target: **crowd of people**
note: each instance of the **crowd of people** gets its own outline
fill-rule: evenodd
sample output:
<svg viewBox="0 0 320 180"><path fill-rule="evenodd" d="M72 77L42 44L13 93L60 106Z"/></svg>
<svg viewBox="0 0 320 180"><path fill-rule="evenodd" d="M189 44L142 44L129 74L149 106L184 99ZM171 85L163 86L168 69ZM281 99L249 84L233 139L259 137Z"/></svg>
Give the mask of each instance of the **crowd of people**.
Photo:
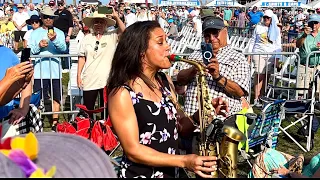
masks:
<svg viewBox="0 0 320 180"><path fill-rule="evenodd" d="M194 137L198 135L199 117L197 76L199 69L189 64L185 65L179 72L175 81L161 71L170 68L172 64L169 60L170 48L167 38L175 40L179 38L178 33L185 25L192 25L195 37L203 37L203 42L211 45L213 56L205 67L207 72L205 77L211 97L210 102L215 113L212 117L218 115L224 118L224 123L236 127L234 116L243 109L250 106L246 99L250 92L251 83L250 62L254 63L256 72L254 106L261 107L260 97L264 96L263 91L268 70L279 65L277 56L254 56L248 59L243 53L236 50L228 43L228 28L236 19L238 27L244 28L248 20L248 26L254 28L250 42L249 52L258 53L273 53L282 51L282 30L288 25L301 33L296 40L296 45L299 49L300 61L299 67L306 68L307 54L318 49L320 16L310 9L308 16L303 15L300 8L294 21L283 11L253 8L248 12L226 8L215 8L205 14L203 10L209 8L193 7L162 7L121 3L107 5L112 8L112 14L99 14L98 6L66 5L64 1L51 1L47 4L29 5L5 3L0 12L0 18L6 19L6 23L2 24L4 32L13 30L14 42L13 51L0 44L0 53L2 57L0 71L0 119L11 124L18 124L27 120L31 95L40 89L45 101L53 99L52 112L60 111L62 100L62 73L71 68L70 58L49 57L53 55L69 54L70 40L79 38L77 77L77 86L83 90L83 104L90 110L95 109L95 102L100 93L100 105L103 106L104 87L107 87L108 105L108 113L115 133L122 146L124 154L121 161L118 176L122 178L143 177L157 178L162 177L179 177L178 168L185 168L204 178L211 178L210 173L217 171L217 156L199 156L192 146ZM291 177L319 177L319 157L315 156L304 171L291 170L286 164L293 158L276 151L274 156L282 160L270 167L262 158L271 156L271 150L263 152L257 159L249 176L256 177L270 177L275 174ZM43 55L32 62L20 62L16 54L19 50L21 39L25 48L30 48L32 55ZM303 72L298 72L298 76L306 79L308 85L315 69L320 69L318 56L309 61L309 77L302 76ZM176 86L185 86L185 102L183 110L177 105ZM188 59L197 62L203 62L202 50L192 51ZM53 114L50 123L54 132L60 120L58 114ZM20 104L14 108L12 99L21 93ZM179 149L186 149L187 155L179 154ZM318 128L312 129L313 139ZM304 87L303 78L298 87ZM115 176L107 173L100 176ZM169 31L165 32L166 27Z"/></svg>

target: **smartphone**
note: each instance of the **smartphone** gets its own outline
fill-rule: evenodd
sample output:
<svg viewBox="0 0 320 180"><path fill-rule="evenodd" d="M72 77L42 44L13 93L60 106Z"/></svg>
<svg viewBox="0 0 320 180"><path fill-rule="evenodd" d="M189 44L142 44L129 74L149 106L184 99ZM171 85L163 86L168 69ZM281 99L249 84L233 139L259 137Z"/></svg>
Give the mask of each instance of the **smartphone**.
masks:
<svg viewBox="0 0 320 180"><path fill-rule="evenodd" d="M54 32L54 28L52 27L48 27L48 32L49 34L53 34Z"/></svg>
<svg viewBox="0 0 320 180"><path fill-rule="evenodd" d="M112 14L113 12L113 11L112 7L103 6L99 6L98 9L98 13L101 14Z"/></svg>
<svg viewBox="0 0 320 180"><path fill-rule="evenodd" d="M29 48L25 48L22 50L21 61L22 62L24 62L29 61L31 49Z"/></svg>
<svg viewBox="0 0 320 180"><path fill-rule="evenodd" d="M208 65L210 61L210 59L214 58L212 47L212 45L213 44L209 43L202 42L201 45L202 55L203 59L203 63L206 65Z"/></svg>

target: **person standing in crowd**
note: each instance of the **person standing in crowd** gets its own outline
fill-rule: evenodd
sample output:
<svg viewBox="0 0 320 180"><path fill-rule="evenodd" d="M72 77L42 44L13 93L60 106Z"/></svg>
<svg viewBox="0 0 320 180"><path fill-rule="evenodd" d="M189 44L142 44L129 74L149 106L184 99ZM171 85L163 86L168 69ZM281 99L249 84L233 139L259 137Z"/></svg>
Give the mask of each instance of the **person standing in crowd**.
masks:
<svg viewBox="0 0 320 180"><path fill-rule="evenodd" d="M100 14L96 11L92 17L87 17L84 19L84 23L93 30L91 34L86 35L81 42L79 53L78 65L77 78L78 87L83 90L83 101L85 106L90 110L94 109L95 104L98 94L100 95L100 106L103 107L104 106L103 95L103 90L106 85L109 74L111 63L115 50L118 40L118 36L124 32L125 26L119 17L117 11L116 13L114 9L112 15L114 19L107 18L105 14ZM106 31L107 27L113 26L117 23L118 29L110 30Z"/></svg>
<svg viewBox="0 0 320 180"><path fill-rule="evenodd" d="M54 0L50 0L48 4L50 8L54 11L56 11L55 2Z"/></svg>
<svg viewBox="0 0 320 180"><path fill-rule="evenodd" d="M296 20L296 27L299 28L303 26L303 23L306 18L306 17L303 13L303 9L302 8L298 8L298 13L295 18Z"/></svg>
<svg viewBox="0 0 320 180"><path fill-rule="evenodd" d="M248 12L247 18L249 19L249 26L252 27L253 27L260 22L262 17L263 17L263 13L260 11L258 11L256 6L254 6L252 10L253 11Z"/></svg>
<svg viewBox="0 0 320 180"><path fill-rule="evenodd" d="M25 33L25 34L23 38L24 42L24 48L27 48L28 46L28 41L30 40L30 36L32 32L42 26L42 22L39 16L35 15L33 15L25 22L33 28L29 30Z"/></svg>
<svg viewBox="0 0 320 180"><path fill-rule="evenodd" d="M39 13L36 9L35 11L35 7L33 3L30 3L29 5L28 14L30 18L32 15L36 15L39 16Z"/></svg>
<svg viewBox="0 0 320 180"><path fill-rule="evenodd" d="M159 17L158 22L163 30L170 25L168 23L165 19L165 13L161 12L159 12Z"/></svg>
<svg viewBox="0 0 320 180"><path fill-rule="evenodd" d="M245 28L246 22L247 22L247 18L244 10L242 9L239 10L238 21L238 27L241 28Z"/></svg>
<svg viewBox="0 0 320 180"><path fill-rule="evenodd" d="M82 24L79 20L78 17L79 16L73 15L73 26L72 33L70 39L75 39L80 31L83 29Z"/></svg>
<svg viewBox="0 0 320 180"><path fill-rule="evenodd" d="M229 105L229 111L231 115L237 113L242 110L242 102L241 97L247 96L249 93L249 87L250 77L249 72L250 70L248 62L243 54L236 51L231 46L227 44L227 29L223 20L219 17L208 17L204 19L202 27L203 31L203 35L205 39L205 43L212 43L213 53L216 58L212 58L207 66L209 73L206 78L208 83L209 92L214 97L224 97ZM187 85L185 104L185 112L189 115L191 115L198 110L197 97L197 87L196 78L197 72L196 68L191 65L187 65L178 73L177 80L178 85ZM202 51L194 51L189 57L189 59L199 62L203 62Z"/></svg>
<svg viewBox="0 0 320 180"><path fill-rule="evenodd" d="M178 33L177 24L176 26L173 19L169 19L168 21L170 29L169 30L168 35L167 33L168 38L173 39L173 40L177 38L178 37Z"/></svg>
<svg viewBox="0 0 320 180"><path fill-rule="evenodd" d="M141 8L139 12L136 14L137 18L137 21L144 21L153 20L150 18L152 18L148 12L147 7L145 4L143 4L139 7Z"/></svg>
<svg viewBox="0 0 320 180"><path fill-rule="evenodd" d="M231 11L230 7L226 7L224 10L223 20L224 18L225 22L226 20L229 25L232 18L232 9Z"/></svg>
<svg viewBox="0 0 320 180"><path fill-rule="evenodd" d="M167 69L172 66L168 58L170 47L166 41L166 35L157 21L145 21L138 22L128 27L121 37L115 52L107 85L108 89L108 109L111 121L123 148L124 152L119 173L120 178L170 178L179 177L178 172L178 168L186 168L191 171L202 177L211 177L211 175L204 174L216 171L216 162L217 158L214 156L199 156L194 154L184 155L178 155L178 137L185 135L193 131L195 127L193 122L198 122L197 114L187 117L179 109L179 117L175 105L177 102L172 82L170 78L160 71L162 69ZM227 106L221 98L216 99L212 99L212 103L215 108L217 113L220 113L221 106L217 107L218 102Z"/></svg>
<svg viewBox="0 0 320 180"><path fill-rule="evenodd" d="M57 3L58 7L54 14L58 16L58 17L54 22L54 26L64 32L65 37L65 41L67 45L67 48L65 53L68 54L69 52L70 39L72 34L73 24L73 17L71 13L65 8L65 4L63 0L59 0ZM69 62L69 58L62 58L62 63L61 61L63 72L68 72L68 71L70 68L71 62Z"/></svg>
<svg viewBox="0 0 320 180"><path fill-rule="evenodd" d="M27 27L26 20L30 19L28 13L24 12L24 7L22 4L18 4L18 12L14 13L12 19L15 26L16 27L14 33L14 50L17 54L19 47L19 43L21 39L23 42L23 38L28 29Z"/></svg>
<svg viewBox="0 0 320 180"><path fill-rule="evenodd" d="M199 16L194 16L192 19L194 26L194 32L196 32L196 37L202 37L202 24L200 16L198 15Z"/></svg>
<svg viewBox="0 0 320 180"><path fill-rule="evenodd" d="M137 18L135 14L131 12L131 8L129 7L125 7L124 9L126 13L125 17L125 21L126 27L130 26L131 25L137 21Z"/></svg>
<svg viewBox="0 0 320 180"><path fill-rule="evenodd" d="M265 10L262 23L257 25L255 28L251 39L248 52L259 53L269 53L280 52L282 51L281 40L281 31L278 25L279 22L277 17L272 10L268 9L269 10ZM265 84L266 74L273 73L273 66L277 66L277 56L263 55L253 55L252 59L254 64L256 74L255 79L255 91L254 105L258 107L263 107L259 99L259 98L264 95ZM251 57L249 55L249 61L251 61Z"/></svg>
<svg viewBox="0 0 320 180"><path fill-rule="evenodd" d="M33 67L32 63L28 62L24 62L19 65L20 61L14 52L10 49L4 46L0 40L0 49L1 59L0 74L0 78L1 84L4 79L7 71L11 71L12 67L14 70L19 71L25 72L19 78L14 76L5 78L9 78L16 79L16 81L12 82L11 86L8 87L8 90L18 89L18 92L21 92L21 97L20 103L18 108L14 108L14 103L12 99L18 95L17 92L8 92L13 95L5 94L1 94L1 99L10 99L5 101L5 103L1 103L0 110L0 120L10 115L11 115L10 120L11 123L15 124L24 119L29 111L29 107L30 99L32 92L32 85L31 81L33 74ZM2 97L8 95L10 97ZM20 88L16 88L17 85ZM16 72L19 73L21 72Z"/></svg>
<svg viewBox="0 0 320 180"><path fill-rule="evenodd" d="M34 85L33 89L36 91L42 88L42 97L44 98L45 102L49 100L49 94L53 100L53 104L52 111L56 112L60 110L62 88L61 85L61 78L62 78L60 62L61 62L60 58L49 58L52 55L61 54L66 51L66 45L64 32L57 28L53 27L54 19L58 16L53 13L55 12L49 7L44 7L41 12L41 19L43 23L43 26L37 29L32 32L29 40L28 45L31 49L31 53L34 55L44 55L48 58L43 58L36 59L34 69L35 69L34 78ZM56 125L58 122L58 114L53 114L53 119L50 120L50 124L52 125L52 130L55 131ZM47 30L52 27L53 29L53 33Z"/></svg>

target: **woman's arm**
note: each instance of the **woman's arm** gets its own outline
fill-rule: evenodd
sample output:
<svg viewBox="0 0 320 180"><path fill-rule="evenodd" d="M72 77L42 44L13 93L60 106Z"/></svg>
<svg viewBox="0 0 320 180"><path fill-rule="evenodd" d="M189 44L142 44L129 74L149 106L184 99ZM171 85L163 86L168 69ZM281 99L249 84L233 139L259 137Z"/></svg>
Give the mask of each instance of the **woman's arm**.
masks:
<svg viewBox="0 0 320 180"><path fill-rule="evenodd" d="M140 141L139 136L139 131L138 124L136 116L132 103L131 97L128 91L124 88L120 88L117 92L112 91L109 96L108 101L108 105L109 115L114 128L117 135L124 151L129 160L133 162L155 167L185 167L205 177L210 177L209 175L205 175L199 171L211 172L216 168L211 167L215 164L216 157L211 157L192 155L173 155L159 152L151 148L139 143ZM202 167L203 161L211 161L204 163L206 167Z"/></svg>

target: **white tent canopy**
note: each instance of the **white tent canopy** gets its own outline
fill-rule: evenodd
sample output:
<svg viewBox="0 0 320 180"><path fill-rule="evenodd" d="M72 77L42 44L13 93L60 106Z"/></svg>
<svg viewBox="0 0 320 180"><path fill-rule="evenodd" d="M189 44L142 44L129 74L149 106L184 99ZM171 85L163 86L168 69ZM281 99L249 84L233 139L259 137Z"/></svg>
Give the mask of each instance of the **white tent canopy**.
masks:
<svg viewBox="0 0 320 180"><path fill-rule="evenodd" d="M142 3L146 3L146 0L125 0L122 2L127 3L125 2L130 3L137 3L135 4ZM154 2L151 0L147 0L148 4L152 4Z"/></svg>
<svg viewBox="0 0 320 180"><path fill-rule="evenodd" d="M320 0L316 1L314 1L308 4L308 6L309 6L316 9L316 8L320 8Z"/></svg>
<svg viewBox="0 0 320 180"><path fill-rule="evenodd" d="M260 0L252 4L250 4L250 7L256 6L259 7L271 8L280 7L282 8L287 7L293 7L309 8L309 6L293 0Z"/></svg>
<svg viewBox="0 0 320 180"><path fill-rule="evenodd" d="M236 7L245 7L245 6L240 4L235 0L215 0L211 2L206 5L208 7L216 7L221 6Z"/></svg>

